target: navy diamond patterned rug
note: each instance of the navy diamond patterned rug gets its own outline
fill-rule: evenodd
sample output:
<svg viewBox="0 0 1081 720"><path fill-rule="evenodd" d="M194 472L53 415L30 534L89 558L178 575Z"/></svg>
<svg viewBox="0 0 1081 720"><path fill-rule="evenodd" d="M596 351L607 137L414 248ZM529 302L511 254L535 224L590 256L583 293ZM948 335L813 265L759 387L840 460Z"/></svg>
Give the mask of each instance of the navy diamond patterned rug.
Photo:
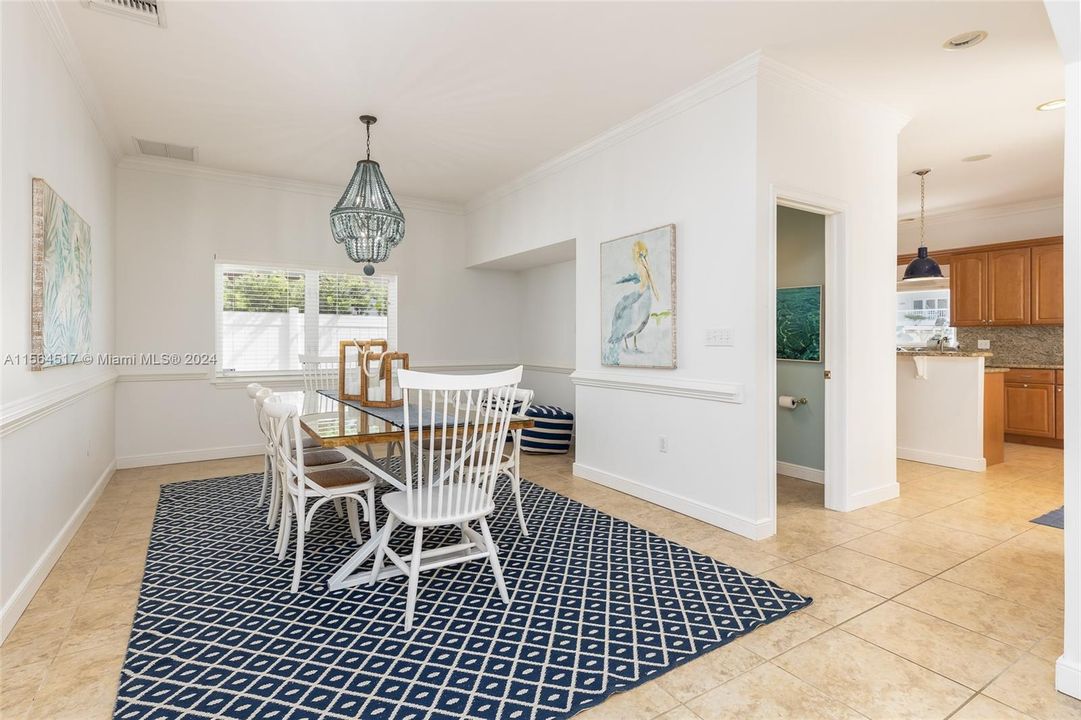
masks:
<svg viewBox="0 0 1081 720"><path fill-rule="evenodd" d="M415 630L403 630L406 582L401 578L330 593L324 581L356 547L344 523L328 505L312 524L300 593L290 593L291 562L276 562L273 533L264 525L265 508L255 508L261 474L168 484L162 488L131 638L120 681L114 718L256 718L262 719L355 718L393 720L511 719L534 720L566 718L809 604L810 600L524 480L521 489L532 538L521 536L506 482L490 521L513 602L501 603L488 565L477 561L422 574ZM413 534L403 531L397 535L405 545Z"/></svg>

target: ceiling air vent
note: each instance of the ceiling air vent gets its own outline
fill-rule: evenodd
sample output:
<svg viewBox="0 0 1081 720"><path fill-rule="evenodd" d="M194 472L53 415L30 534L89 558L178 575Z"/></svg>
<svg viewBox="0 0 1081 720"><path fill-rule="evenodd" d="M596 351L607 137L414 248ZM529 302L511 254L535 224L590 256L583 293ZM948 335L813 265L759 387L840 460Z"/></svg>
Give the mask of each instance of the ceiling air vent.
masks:
<svg viewBox="0 0 1081 720"><path fill-rule="evenodd" d="M164 16L158 0L81 0L84 7L105 12L122 17L165 28Z"/></svg>
<svg viewBox="0 0 1081 720"><path fill-rule="evenodd" d="M192 162L196 162L196 148L192 147L135 138L134 140L140 153L146 155L187 161Z"/></svg>

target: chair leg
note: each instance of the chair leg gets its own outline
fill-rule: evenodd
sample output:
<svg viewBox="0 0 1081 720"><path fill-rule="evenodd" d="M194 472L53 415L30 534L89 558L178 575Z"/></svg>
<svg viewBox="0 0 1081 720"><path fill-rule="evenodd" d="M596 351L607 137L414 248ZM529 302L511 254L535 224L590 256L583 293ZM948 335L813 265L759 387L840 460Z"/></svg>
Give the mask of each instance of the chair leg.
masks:
<svg viewBox="0 0 1081 720"><path fill-rule="evenodd" d="M296 551L292 587L293 593L298 592L303 561L304 543L305 530L304 513L304 508L296 508L297 522L297 534Z"/></svg>
<svg viewBox="0 0 1081 720"><path fill-rule="evenodd" d="M387 520L382 531L383 534L375 554L372 571L370 575L368 584L372 585L378 580L378 576L383 567L383 562L385 555L385 551L389 543L390 538L397 523L396 517L392 514L388 514Z"/></svg>
<svg viewBox="0 0 1081 720"><path fill-rule="evenodd" d="M268 488L269 500L267 523L272 530L275 527L280 510L284 506L283 499L285 492L284 483L280 481L276 466L275 458L271 458L270 463L270 484Z"/></svg>
<svg viewBox="0 0 1081 720"><path fill-rule="evenodd" d="M421 555L423 540L423 528L419 526L415 528L413 550L409 567L410 571L409 575L405 625L406 631L410 631L413 626L414 613L418 589L418 585L421 561Z"/></svg>
<svg viewBox="0 0 1081 720"><path fill-rule="evenodd" d="M262 506L263 502L267 499L267 495L270 476L270 455L264 452L264 466L262 486L258 502L258 506Z"/></svg>
<svg viewBox="0 0 1081 720"><path fill-rule="evenodd" d="M486 519L482 516L479 520L480 526L485 543L488 549L489 558L500 594L504 602L509 604L510 600L503 576L495 545L492 539Z"/></svg>
<svg viewBox="0 0 1081 720"><path fill-rule="evenodd" d="M282 562L285 558L289 542L289 536L291 532L291 514L287 503L282 503L278 533L278 560Z"/></svg>
<svg viewBox="0 0 1081 720"><path fill-rule="evenodd" d="M525 537L529 537L529 532L524 517L520 489L520 482L518 474L517 467L515 467L512 472L511 478L512 488L512 493L515 501L518 519L522 533Z"/></svg>
<svg viewBox="0 0 1081 720"><path fill-rule="evenodd" d="M359 503L353 499L346 502L346 511L351 532L355 540L359 544L363 544L358 516L358 509Z"/></svg>
<svg viewBox="0 0 1081 720"><path fill-rule="evenodd" d="M375 496L375 491L374 487L370 487L366 490L367 506L367 510L369 529L371 537L374 537L378 530L376 515Z"/></svg>
<svg viewBox="0 0 1081 720"><path fill-rule="evenodd" d="M340 519L345 517L343 502L339 497L332 501L338 518Z"/></svg>

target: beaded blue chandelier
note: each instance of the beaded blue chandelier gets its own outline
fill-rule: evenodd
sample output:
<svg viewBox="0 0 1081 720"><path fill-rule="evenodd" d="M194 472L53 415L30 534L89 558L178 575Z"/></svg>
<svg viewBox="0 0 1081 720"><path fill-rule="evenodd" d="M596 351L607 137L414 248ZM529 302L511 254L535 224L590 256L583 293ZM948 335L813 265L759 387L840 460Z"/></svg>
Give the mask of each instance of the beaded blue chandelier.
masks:
<svg viewBox="0 0 1081 720"><path fill-rule="evenodd" d="M359 120L366 126L367 140L367 156L365 160L358 161L354 172L341 198L330 213L331 228L335 242L345 245L346 251L352 261L365 264L364 273L369 276L374 274L373 264L386 261L391 250L403 240L405 228L405 219L386 182L378 163L370 159L370 128L378 119L370 115L362 115Z"/></svg>

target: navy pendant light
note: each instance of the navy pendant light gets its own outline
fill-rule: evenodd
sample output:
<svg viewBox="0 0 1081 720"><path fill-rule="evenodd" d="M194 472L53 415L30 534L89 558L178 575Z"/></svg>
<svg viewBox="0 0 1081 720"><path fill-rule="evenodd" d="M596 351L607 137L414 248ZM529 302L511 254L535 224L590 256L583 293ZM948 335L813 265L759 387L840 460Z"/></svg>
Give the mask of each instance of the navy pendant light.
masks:
<svg viewBox="0 0 1081 720"><path fill-rule="evenodd" d="M925 234L925 200L926 176L932 170L928 169L921 169L913 172L920 177L921 189L920 230L920 244L917 257L910 262L904 273L903 280L919 280L943 277L939 264L929 256L924 240Z"/></svg>
<svg viewBox="0 0 1081 720"><path fill-rule="evenodd" d="M365 263L364 273L369 276L374 274L373 264L387 260L391 249L399 245L404 236L405 219L384 178L379 164L370 158L370 128L378 119L369 115L362 115L359 119L366 126L367 138L367 158L356 163L356 168L341 198L329 214L334 241L344 244L348 255L354 262Z"/></svg>

